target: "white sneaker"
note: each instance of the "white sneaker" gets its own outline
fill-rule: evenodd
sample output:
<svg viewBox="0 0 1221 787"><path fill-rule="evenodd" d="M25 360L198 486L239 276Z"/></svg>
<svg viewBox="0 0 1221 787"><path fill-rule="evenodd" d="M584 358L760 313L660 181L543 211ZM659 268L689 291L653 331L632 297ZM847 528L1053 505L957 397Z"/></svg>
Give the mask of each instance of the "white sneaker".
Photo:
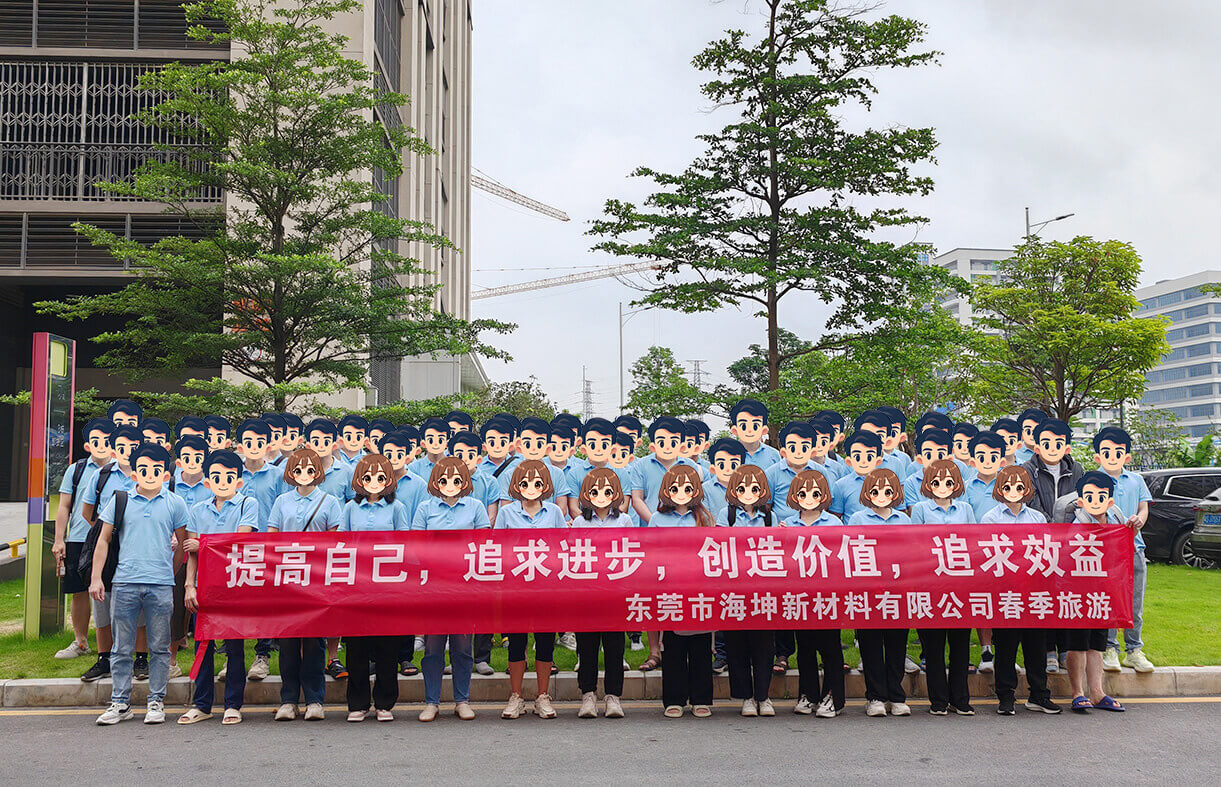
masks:
<svg viewBox="0 0 1221 787"><path fill-rule="evenodd" d="M834 705L834 701L829 693L820 703L815 713L816 717L821 718L833 718L840 714L843 710L837 710Z"/></svg>
<svg viewBox="0 0 1221 787"><path fill-rule="evenodd" d="M640 640L630 640L630 651L640 651L644 649L644 643Z"/></svg>
<svg viewBox="0 0 1221 787"><path fill-rule="evenodd" d="M582 697L582 703L578 712L578 718L597 718L597 700L595 692L585 692Z"/></svg>
<svg viewBox="0 0 1221 787"><path fill-rule="evenodd" d="M910 674L920 673L921 669L920 665L911 658L910 655L905 655L904 669L905 673Z"/></svg>
<svg viewBox="0 0 1221 787"><path fill-rule="evenodd" d="M216 678L222 680L226 677L227 673L227 667L228 665L226 660L221 669L216 674Z"/></svg>
<svg viewBox="0 0 1221 787"><path fill-rule="evenodd" d="M426 704L424 708L418 716L419 721L427 723L435 720L438 714L439 709L437 705L431 704Z"/></svg>
<svg viewBox="0 0 1221 787"><path fill-rule="evenodd" d="M577 647L577 644L575 634L571 632L567 632L562 634L559 638L558 644L570 650L575 651Z"/></svg>
<svg viewBox="0 0 1221 787"><path fill-rule="evenodd" d="M624 713L619 696L612 695L606 695L604 702L604 714L606 718L624 718Z"/></svg>
<svg viewBox="0 0 1221 787"><path fill-rule="evenodd" d="M502 718L507 719L516 719L520 717L525 709L525 703L523 698L517 693L513 693L510 697L502 713Z"/></svg>
<svg viewBox="0 0 1221 787"><path fill-rule="evenodd" d="M805 695L801 695L794 707L793 712L800 715L810 715L814 712L815 707L811 700Z"/></svg>
<svg viewBox="0 0 1221 787"><path fill-rule="evenodd" d="M54 654L54 658L59 659L70 659L89 654L90 650L87 645L83 646L79 645L75 640L70 645L58 651Z"/></svg>
<svg viewBox="0 0 1221 787"><path fill-rule="evenodd" d="M159 724L164 723L165 719L164 704L159 701L150 701L147 706L146 714L144 718L144 724Z"/></svg>
<svg viewBox="0 0 1221 787"><path fill-rule="evenodd" d="M770 698L764 700L758 704L758 715L762 717L775 717L775 708Z"/></svg>
<svg viewBox="0 0 1221 787"><path fill-rule="evenodd" d="M1125 655L1122 665L1132 668L1138 673L1146 674L1155 671L1155 666L1145 655L1139 648Z"/></svg>
<svg viewBox="0 0 1221 787"><path fill-rule="evenodd" d="M994 661L993 654L990 649L982 649L980 661L978 668L978 672L984 674L990 674L994 672Z"/></svg>
<svg viewBox="0 0 1221 787"><path fill-rule="evenodd" d="M422 652L425 647L424 642L424 638L421 636L416 636L414 640L413 646L415 651Z"/></svg>
<svg viewBox="0 0 1221 787"><path fill-rule="evenodd" d="M741 713L742 717L757 717L759 714L758 707L753 698L748 698L743 701Z"/></svg>
<svg viewBox="0 0 1221 787"><path fill-rule="evenodd" d="M896 702L892 703L889 703L887 709L891 716L910 716L911 712L910 707L904 702Z"/></svg>
<svg viewBox="0 0 1221 787"><path fill-rule="evenodd" d="M307 721L318 721L324 719L324 715L323 706L319 703L308 703L303 719Z"/></svg>
<svg viewBox="0 0 1221 787"><path fill-rule="evenodd" d="M122 705L112 702L106 711L101 714L96 720L96 725L103 726L113 725L133 717L133 713L129 705Z"/></svg>
<svg viewBox="0 0 1221 787"><path fill-rule="evenodd" d="M261 681L267 678L270 673L270 666L268 658L264 656L256 656L247 674L247 680L254 681Z"/></svg>
<svg viewBox="0 0 1221 787"><path fill-rule="evenodd" d="M1046 667L1045 669L1047 674L1055 674L1059 672L1059 663L1055 654L1051 653L1047 655L1046 662Z"/></svg>
<svg viewBox="0 0 1221 787"><path fill-rule="evenodd" d="M1108 648L1103 652L1102 664L1104 671L1111 672L1122 672L1119 654L1117 648Z"/></svg>
<svg viewBox="0 0 1221 787"><path fill-rule="evenodd" d="M869 700L866 705L866 715L869 717L886 717L886 704L879 700Z"/></svg>
<svg viewBox="0 0 1221 787"><path fill-rule="evenodd" d="M180 665L175 662L172 662L168 672L168 678L172 679L180 677L183 675Z"/></svg>
<svg viewBox="0 0 1221 787"><path fill-rule="evenodd" d="M276 711L274 715L274 720L279 721L290 721L295 720L297 712L297 707L291 703L284 703Z"/></svg>
<svg viewBox="0 0 1221 787"><path fill-rule="evenodd" d="M487 676L493 675L495 672L494 668L486 661L481 661L474 664L474 672L480 675Z"/></svg>
<svg viewBox="0 0 1221 787"><path fill-rule="evenodd" d="M540 693L536 698L534 702L534 712L539 718L546 719L552 719L556 718L557 714L552 705L550 695L545 693Z"/></svg>

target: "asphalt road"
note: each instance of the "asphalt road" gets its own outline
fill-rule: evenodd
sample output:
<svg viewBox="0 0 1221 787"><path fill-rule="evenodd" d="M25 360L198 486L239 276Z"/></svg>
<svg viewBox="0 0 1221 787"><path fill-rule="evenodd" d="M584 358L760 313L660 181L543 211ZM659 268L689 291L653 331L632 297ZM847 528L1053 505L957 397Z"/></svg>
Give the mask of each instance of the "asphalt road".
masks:
<svg viewBox="0 0 1221 787"><path fill-rule="evenodd" d="M447 713L428 726L414 720L419 706L401 708L394 723L347 724L343 709L334 707L323 722L274 723L267 708L249 708L243 725L221 728L218 719L184 728L173 723L178 709L162 727L141 725L141 717L104 729L92 724L96 711L0 710L0 738L8 743L0 772L3 783L301 784L402 783L410 779L462 784L625 783L781 783L835 780L868 783L970 782L975 784L1075 782L1217 784L1221 767L1221 697L1196 700L1128 700L1129 712L1049 717L1020 710L1015 718L997 717L994 703L978 702L976 718L930 717L925 704L914 704L912 718L868 719L859 701L850 704L845 715L829 721L793 715L785 702L775 718L743 719L723 703L710 719L665 720L656 703L629 703L625 720L577 720L575 703L559 703L560 719L500 721L497 707L476 705L479 718L465 724Z"/></svg>

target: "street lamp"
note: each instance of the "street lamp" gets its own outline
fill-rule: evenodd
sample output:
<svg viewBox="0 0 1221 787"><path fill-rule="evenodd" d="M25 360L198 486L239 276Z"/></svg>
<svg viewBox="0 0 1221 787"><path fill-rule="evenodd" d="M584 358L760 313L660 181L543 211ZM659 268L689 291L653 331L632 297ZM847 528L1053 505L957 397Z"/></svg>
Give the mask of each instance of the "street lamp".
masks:
<svg viewBox="0 0 1221 787"><path fill-rule="evenodd" d="M1075 213L1064 214L1032 225L1030 220L1029 207L1025 207L1025 219L1026 229L1024 237L1029 241L1032 237L1036 237L1039 231L1048 224L1068 218L1075 215ZM1034 231L1032 235L1032 227Z"/></svg>
<svg viewBox="0 0 1221 787"><path fill-rule="evenodd" d="M624 312L623 303L619 302L619 389L620 413L622 413L625 404L624 393L624 389L623 326L627 322L634 316L649 309L645 308Z"/></svg>

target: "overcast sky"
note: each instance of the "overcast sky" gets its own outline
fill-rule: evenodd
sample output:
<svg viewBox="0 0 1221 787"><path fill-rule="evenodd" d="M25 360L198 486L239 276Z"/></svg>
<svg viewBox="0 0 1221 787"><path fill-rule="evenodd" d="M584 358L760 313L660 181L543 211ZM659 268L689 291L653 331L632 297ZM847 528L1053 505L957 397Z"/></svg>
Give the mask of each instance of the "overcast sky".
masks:
<svg viewBox="0 0 1221 787"><path fill-rule="evenodd" d="M1042 237L1066 240L1077 234L1130 241L1144 259L1144 284L1212 267L1219 202L1216 91L1221 72L1215 49L1221 29L1221 5L1207 0L1153 3L1118 0L904 0L887 3L882 11L915 17L929 25L929 45L943 52L940 65L882 77L872 123L935 127L939 143L934 194L909 206L929 223L907 234L937 247L1011 247L1023 232L1023 207L1030 206L1034 222L1070 211L1077 215L1046 228ZM472 280L476 289L556 276L578 269L626 261L590 251L593 239L584 234L608 197L640 199L648 183L626 176L636 165L679 171L702 149L694 136L729 121L708 108L697 88L703 76L690 65L692 56L726 29L760 30L759 3L748 0L620 0L596 3L567 0L475 0L474 9L473 163L508 186L566 211L573 220L562 224L477 191L473 192ZM579 411L582 364L592 382L596 412L614 415L619 403L618 305L639 295L613 279L604 280L473 302L473 315L517 322L519 329L496 342L514 356L512 363L484 362L492 380L536 378L559 406ZM633 317L624 328L625 368L652 344L669 345L679 360L702 359L708 383L729 381L724 369L753 343L765 343L765 324L746 309L698 315L651 311ZM814 297L794 293L782 303L780 324L804 336L817 337L825 311Z"/></svg>

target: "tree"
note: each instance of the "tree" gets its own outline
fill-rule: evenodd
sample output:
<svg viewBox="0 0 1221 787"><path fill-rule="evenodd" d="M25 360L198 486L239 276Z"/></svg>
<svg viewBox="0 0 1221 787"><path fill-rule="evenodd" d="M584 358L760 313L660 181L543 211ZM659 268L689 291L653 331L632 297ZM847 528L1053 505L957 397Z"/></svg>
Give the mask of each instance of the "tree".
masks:
<svg viewBox="0 0 1221 787"><path fill-rule="evenodd" d="M202 238L168 237L146 246L83 223L76 227L95 244L108 247L114 256L130 261L135 280L119 292L38 304L42 311L75 320L101 314L127 317L125 327L94 338L108 347L98 364L138 374L186 367L202 359L223 364L267 388L307 381L362 387L371 360L438 352L507 357L478 338L483 330L507 332L511 325L489 320L463 321L433 307L438 286L416 262L397 253L398 244L452 245L426 223L391 216L387 186L401 173L403 150L424 158L433 151L409 129L378 121L373 112L396 112L407 96L374 90L369 69L344 55L347 37L324 31L319 22L361 7L358 0L202 0L184 6L192 38L232 44L232 61L170 64L141 76L140 89L156 91L166 99L136 117L167 135L166 154L141 166L130 183L104 184L114 194L160 203L198 225ZM230 210L200 209L193 200L205 189L225 192ZM287 402L277 394L277 410Z"/></svg>
<svg viewBox="0 0 1221 787"><path fill-rule="evenodd" d="M695 387L688 379L669 348L654 346L633 363L630 369L633 385L629 393L627 410L647 421L664 415L682 418L693 418L706 414L714 400L714 396Z"/></svg>
<svg viewBox="0 0 1221 787"><path fill-rule="evenodd" d="M741 387L744 394L757 395L768 390L768 349L756 343L748 346L748 354L727 366L728 375ZM785 328L778 328L778 341L782 355L796 357L813 345Z"/></svg>
<svg viewBox="0 0 1221 787"><path fill-rule="evenodd" d="M1125 400L1141 399L1146 383L1145 372L1158 364L1169 348L1165 338L1165 320L1133 317L1140 305L1133 294L1141 269L1141 259L1129 244L1115 240L1101 241L1079 236L1068 243L1028 239L1009 259L997 263L998 283L977 283L972 298L973 308L981 312L975 323L992 332L979 359L982 387L1000 409L1015 412L1033 404L1067 422L1087 408L1116 408Z"/></svg>
<svg viewBox="0 0 1221 787"><path fill-rule="evenodd" d="M482 390L432 398L427 400L403 401L366 408L362 413L367 419L384 418L398 424L406 423L417 424L430 417L441 417L455 409L469 412L477 424L481 424L499 412L508 412L520 418L531 416L550 420L558 411L534 377L526 381L513 381L491 384ZM317 409L320 415L337 418L349 412L340 408L322 407Z"/></svg>
<svg viewBox="0 0 1221 787"><path fill-rule="evenodd" d="M921 50L927 28L922 23L894 15L870 21L870 8L835 8L826 0L765 0L766 31L755 41L738 29L709 44L692 62L711 77L700 89L715 107L735 112L735 118L719 131L700 136L705 151L680 173L671 174L640 166L632 174L660 187L639 206L615 199L606 200L604 217L592 223L590 234L605 238L594 247L617 255L656 261L657 286L635 302L691 313L755 305L767 322L766 391L779 389L783 365L805 353L842 347L839 332L852 333L907 312L912 288L932 286L945 290L965 287L940 268L918 262L922 245L881 240L881 234L924 221L902 207L883 205L884 198L922 196L932 191L932 180L914 169L932 162L936 144L932 128L852 129L844 117L858 109L868 110L877 91L873 78L876 71L931 64L939 53ZM824 338L807 346L783 348L778 310L786 295L809 292L834 308Z"/></svg>
<svg viewBox="0 0 1221 787"><path fill-rule="evenodd" d="M1135 463L1144 468L1155 468L1175 466L1174 460L1180 451L1185 450L1187 445L1187 433L1179 423L1179 419L1173 412L1162 409L1142 409L1132 413L1127 420L1127 429L1133 441L1133 452L1139 459Z"/></svg>

